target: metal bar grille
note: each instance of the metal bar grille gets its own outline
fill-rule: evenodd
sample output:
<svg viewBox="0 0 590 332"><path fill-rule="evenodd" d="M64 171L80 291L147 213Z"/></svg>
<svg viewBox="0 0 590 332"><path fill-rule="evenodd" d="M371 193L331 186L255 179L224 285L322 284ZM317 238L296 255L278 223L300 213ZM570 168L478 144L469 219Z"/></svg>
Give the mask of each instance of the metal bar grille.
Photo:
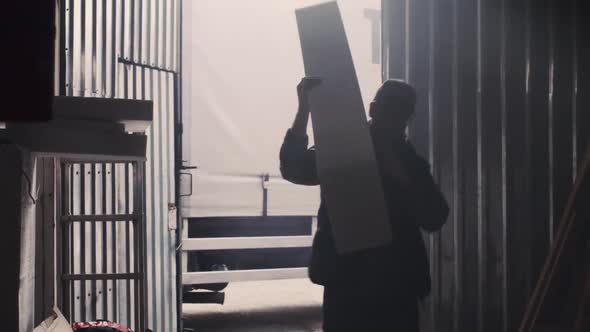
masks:
<svg viewBox="0 0 590 332"><path fill-rule="evenodd" d="M97 163L85 164L76 164L61 162L61 193L67 193L59 216L62 253L60 276L64 314L72 321L82 321L104 319L119 322L134 330L143 331L145 324L145 313L141 311L145 306L145 278L143 260L145 256L143 217L144 200L143 164L138 162L130 163L104 164Z"/></svg>

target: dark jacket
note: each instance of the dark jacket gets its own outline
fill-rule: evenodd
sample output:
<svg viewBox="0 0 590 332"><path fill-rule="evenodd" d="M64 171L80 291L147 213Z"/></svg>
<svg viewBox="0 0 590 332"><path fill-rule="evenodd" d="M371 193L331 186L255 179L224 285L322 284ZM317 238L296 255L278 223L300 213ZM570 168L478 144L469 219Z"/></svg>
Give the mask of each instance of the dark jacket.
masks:
<svg viewBox="0 0 590 332"><path fill-rule="evenodd" d="M428 162L418 156L411 144L404 141L398 144L399 155L411 181L412 186L403 186L393 178L383 177L383 186L390 213L393 233L393 242L389 245L347 254L338 254L335 249L333 237L323 195L318 214L318 226L313 242L309 271L310 280L317 284L367 292L377 291L408 292L421 298L429 294L431 285L427 253L420 229L430 232L438 231L446 221L450 210L442 194L433 180ZM316 169L315 152L313 148L308 149L308 138L295 136L289 129L286 135L280 152L281 170L282 176L292 183L304 185L316 185L320 183Z"/></svg>

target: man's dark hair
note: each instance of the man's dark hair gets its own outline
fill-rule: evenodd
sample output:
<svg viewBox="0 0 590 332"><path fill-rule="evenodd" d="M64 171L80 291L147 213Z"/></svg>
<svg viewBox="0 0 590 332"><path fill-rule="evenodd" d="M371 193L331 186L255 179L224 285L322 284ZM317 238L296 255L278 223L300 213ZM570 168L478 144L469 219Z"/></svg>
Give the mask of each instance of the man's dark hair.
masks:
<svg viewBox="0 0 590 332"><path fill-rule="evenodd" d="M383 106L378 109L406 112L407 120L413 115L415 103L416 103L416 93L414 88L409 84L401 80L391 79L387 79L377 91L374 101L375 102ZM371 110L370 116L374 117L373 110Z"/></svg>

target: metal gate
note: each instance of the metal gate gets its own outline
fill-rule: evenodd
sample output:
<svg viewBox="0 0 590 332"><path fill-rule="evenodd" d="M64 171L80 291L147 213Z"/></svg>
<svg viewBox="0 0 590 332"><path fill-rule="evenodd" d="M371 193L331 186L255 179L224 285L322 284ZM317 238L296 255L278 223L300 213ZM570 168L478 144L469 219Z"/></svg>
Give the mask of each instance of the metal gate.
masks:
<svg viewBox="0 0 590 332"><path fill-rule="evenodd" d="M221 237L189 238L188 233L189 226L187 217L183 219L183 236L182 245L183 257L182 261L183 265L182 281L184 286L249 281L296 279L307 278L308 274L308 267L271 268L242 270L208 271L189 272L188 267L188 252L231 250L268 249L293 248L306 248L311 247L317 223L317 217L312 217L312 233L308 235L278 236L255 236Z"/></svg>
<svg viewBox="0 0 590 332"><path fill-rule="evenodd" d="M62 160L57 171L57 192L60 204L57 213L60 227L56 227L59 258L58 262L60 303L64 313L72 322L102 319L115 321L136 331L144 331L146 319L145 262L145 251L144 180L144 163L135 161L97 162Z"/></svg>

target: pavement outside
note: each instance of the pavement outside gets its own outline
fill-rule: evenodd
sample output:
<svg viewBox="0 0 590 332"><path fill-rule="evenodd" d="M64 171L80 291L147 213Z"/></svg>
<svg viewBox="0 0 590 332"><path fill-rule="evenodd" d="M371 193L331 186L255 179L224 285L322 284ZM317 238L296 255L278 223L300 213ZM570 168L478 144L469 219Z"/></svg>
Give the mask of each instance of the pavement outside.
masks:
<svg viewBox="0 0 590 332"><path fill-rule="evenodd" d="M196 332L234 332L321 332L321 308L323 288L313 284L308 279L297 279L295 280L285 280L250 282L231 283L225 290L225 304L183 304L184 327L192 329Z"/></svg>

